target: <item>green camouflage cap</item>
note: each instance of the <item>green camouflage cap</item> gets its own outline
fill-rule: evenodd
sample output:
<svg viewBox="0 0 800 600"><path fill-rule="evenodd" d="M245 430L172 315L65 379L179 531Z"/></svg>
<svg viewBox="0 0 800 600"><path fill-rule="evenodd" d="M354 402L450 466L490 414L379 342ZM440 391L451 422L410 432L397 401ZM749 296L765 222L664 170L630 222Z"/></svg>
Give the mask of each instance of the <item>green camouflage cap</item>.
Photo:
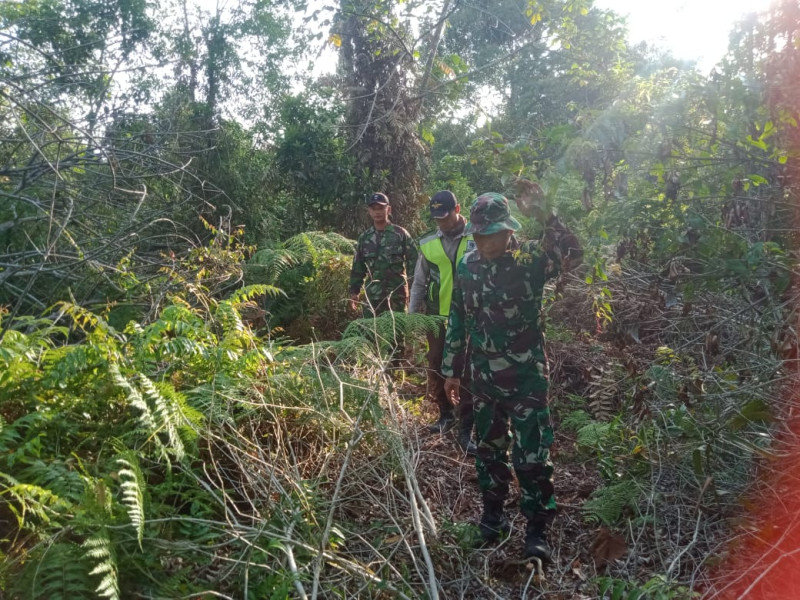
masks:
<svg viewBox="0 0 800 600"><path fill-rule="evenodd" d="M486 193L479 196L472 205L470 211L470 219L464 234L472 233L482 235L487 235L505 230L516 231L521 227L519 222L510 215L508 201L503 195L496 193Z"/></svg>

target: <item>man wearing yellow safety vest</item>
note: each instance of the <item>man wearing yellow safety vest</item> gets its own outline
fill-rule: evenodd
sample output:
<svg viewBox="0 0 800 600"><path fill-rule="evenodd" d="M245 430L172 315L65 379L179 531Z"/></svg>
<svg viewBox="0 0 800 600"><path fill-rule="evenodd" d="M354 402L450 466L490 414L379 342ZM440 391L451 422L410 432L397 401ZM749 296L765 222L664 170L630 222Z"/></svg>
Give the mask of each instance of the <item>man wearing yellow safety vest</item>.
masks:
<svg viewBox="0 0 800 600"><path fill-rule="evenodd" d="M456 266L465 253L475 247L472 235L465 235L466 219L460 215L460 206L454 194L447 190L437 192L430 200L431 217L437 222L437 229L423 236L419 241L420 251L416 264L410 298L409 312L436 315L447 317L449 313ZM427 428L433 433L444 433L452 428L456 422L453 408L444 391L444 379L440 373L445 335L445 322L443 321L438 332L428 334L427 399L437 405L439 410L439 419ZM470 385L461 385L461 400L458 410L458 442L462 450L469 455L475 455L476 447L472 440L472 432L474 421L472 402L468 390Z"/></svg>

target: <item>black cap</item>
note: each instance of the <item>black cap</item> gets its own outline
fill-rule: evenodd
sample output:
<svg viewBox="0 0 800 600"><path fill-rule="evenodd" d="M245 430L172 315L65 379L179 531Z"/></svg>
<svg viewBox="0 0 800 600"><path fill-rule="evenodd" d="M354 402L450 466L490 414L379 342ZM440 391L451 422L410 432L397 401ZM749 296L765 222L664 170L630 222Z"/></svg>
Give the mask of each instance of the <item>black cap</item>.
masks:
<svg viewBox="0 0 800 600"><path fill-rule="evenodd" d="M431 197L429 204L432 218L445 218L454 210L458 203L455 195L450 190L444 190L438 192Z"/></svg>
<svg viewBox="0 0 800 600"><path fill-rule="evenodd" d="M367 206L374 204L389 205L389 199L385 194L381 193L375 193L368 197L366 202Z"/></svg>

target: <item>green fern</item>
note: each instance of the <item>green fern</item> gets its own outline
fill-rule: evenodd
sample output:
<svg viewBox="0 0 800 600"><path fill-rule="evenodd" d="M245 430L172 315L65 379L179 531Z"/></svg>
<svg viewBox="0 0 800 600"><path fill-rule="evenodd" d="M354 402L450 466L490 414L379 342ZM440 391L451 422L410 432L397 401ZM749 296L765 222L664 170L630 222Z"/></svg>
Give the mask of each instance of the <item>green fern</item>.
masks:
<svg viewBox="0 0 800 600"><path fill-rule="evenodd" d="M234 291L227 300L229 302L238 308L238 305L244 302L251 301L260 296L268 296L272 297L285 296L285 292L279 288L271 285L263 284L255 284L245 286Z"/></svg>
<svg viewBox="0 0 800 600"><path fill-rule="evenodd" d="M179 434L179 428L183 423L182 415L174 403L169 401L148 378L140 373L137 378L145 397L153 407L153 414L158 425L158 430L165 432L169 446L179 461L184 458L185 452L183 442Z"/></svg>
<svg viewBox="0 0 800 600"><path fill-rule="evenodd" d="M577 436L577 445L596 450L600 449L608 438L612 428L612 423L606 422L590 422L578 429Z"/></svg>
<svg viewBox="0 0 800 600"><path fill-rule="evenodd" d="M42 524L51 524L51 519L65 513L70 507L70 503L57 495L50 490L39 485L24 483L5 473L0 472L0 498L4 496L11 498L13 502L6 501L8 508L16 517L20 529L31 525L28 521L29 515L35 517Z"/></svg>
<svg viewBox="0 0 800 600"><path fill-rule="evenodd" d="M289 270L297 265L298 261L293 252L284 248L266 248L258 251L253 255L247 265L247 271L252 274L258 277L258 279L268 284L272 284L276 282L282 273Z"/></svg>
<svg viewBox="0 0 800 600"><path fill-rule="evenodd" d="M23 467L17 475L17 479L48 489L56 496L71 503L77 503L81 501L85 492L85 483L79 473L62 460L54 459L46 463L42 460L34 460Z"/></svg>
<svg viewBox="0 0 800 600"><path fill-rule="evenodd" d="M618 483L602 487L593 492L592 497L584 503L582 509L587 519L591 521L599 521L606 525L611 526L615 525L621 518L624 510L628 508L635 508L641 493L639 485L633 480L623 480Z"/></svg>
<svg viewBox="0 0 800 600"><path fill-rule="evenodd" d="M118 457L115 462L120 467L118 471L122 493L122 503L126 508L129 519L137 534L137 540L141 549L145 523L144 498L145 481L136 455L132 452L128 451Z"/></svg>
<svg viewBox="0 0 800 600"><path fill-rule="evenodd" d="M310 260L315 261L318 256L325 251L343 254L348 254L353 252L354 244L352 240L333 232L310 231L299 234L285 241L284 246L294 254L299 260Z"/></svg>
<svg viewBox="0 0 800 600"><path fill-rule="evenodd" d="M270 284L275 283L283 273L301 264L309 262L316 264L323 253L349 254L353 252L354 242L336 233L313 231L299 234L287 240L277 248L265 248L258 251L252 256L248 264L248 270L258 275L261 281Z"/></svg>
<svg viewBox="0 0 800 600"><path fill-rule="evenodd" d="M185 453L184 445L178 431L180 426L184 424L184 418L180 408L166 398L148 378L140 374L135 378L141 390L122 375L117 364L112 363L108 368L115 384L125 392L128 403L138 411L138 418L141 429L148 435L148 439L153 441L163 457L170 451L178 461L183 460ZM167 444L161 440L161 435L166 436Z"/></svg>
<svg viewBox="0 0 800 600"><path fill-rule="evenodd" d="M576 410L569 413L562 421L560 425L560 429L567 431L579 431L591 423L591 415L585 411L581 410ZM586 433L584 436L583 445L587 445ZM594 439L594 430L592 430L592 436Z"/></svg>
<svg viewBox="0 0 800 600"><path fill-rule="evenodd" d="M109 371L115 384L123 390L126 394L126 398L130 405L139 411L138 419L141 426L145 432L151 435L154 442L160 449L164 447L157 435L158 429L156 420L149 406L139 391L122 375L118 366L115 362L109 365Z"/></svg>
<svg viewBox="0 0 800 600"><path fill-rule="evenodd" d="M357 319L349 324L342 335L343 339L356 337L377 342L382 349L391 348L395 346L403 340L415 338L420 338L429 332L437 332L443 319L438 316L432 316L421 314L408 314L388 311L374 318Z"/></svg>
<svg viewBox="0 0 800 600"><path fill-rule="evenodd" d="M104 529L94 536L86 540L82 546L86 551L87 557L95 562L94 568L90 571L89 575L100 576L100 582L95 590L98 595L109 600L119 600L120 596L118 580L118 572L116 556L107 531Z"/></svg>
<svg viewBox="0 0 800 600"><path fill-rule="evenodd" d="M11 589L11 597L26 598L33 600L78 600L96 598L95 587L88 573L89 569L83 550L75 544L63 542L50 544L40 544L29 553L21 571L14 579Z"/></svg>

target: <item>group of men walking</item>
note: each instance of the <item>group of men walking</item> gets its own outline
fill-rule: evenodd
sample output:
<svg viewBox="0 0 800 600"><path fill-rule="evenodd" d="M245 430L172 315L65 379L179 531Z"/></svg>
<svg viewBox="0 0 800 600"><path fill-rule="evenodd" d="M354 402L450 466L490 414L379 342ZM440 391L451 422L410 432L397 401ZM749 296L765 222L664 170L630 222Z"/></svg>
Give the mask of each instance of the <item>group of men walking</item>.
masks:
<svg viewBox="0 0 800 600"><path fill-rule="evenodd" d="M510 213L508 201L501 193L482 194L472 204L468 222L461 214L461 208L453 192L441 191L431 197L429 208L438 228L422 237L417 244L406 230L390 222L391 206L386 195L377 192L366 200L373 225L359 237L352 267L349 292L352 307L356 309L364 286L363 315L370 316L387 310L421 312L448 317L437 332L428 335L427 398L438 406L439 418L428 428L435 433L444 433L457 424L457 439L463 452L474 456L484 506L479 526L484 543L494 543L511 531L504 507L512 476L512 464L521 490L520 511L527 520L524 557L551 560L545 532L555 513L553 467L548 451L554 439L548 404L548 372L540 314L545 281L581 262L582 251L578 240L557 217L544 211L538 201L541 190L534 182L519 180L514 198L523 216L537 218L545 227L540 241L519 242L514 235L521 225ZM477 444L471 439L474 426Z"/></svg>

